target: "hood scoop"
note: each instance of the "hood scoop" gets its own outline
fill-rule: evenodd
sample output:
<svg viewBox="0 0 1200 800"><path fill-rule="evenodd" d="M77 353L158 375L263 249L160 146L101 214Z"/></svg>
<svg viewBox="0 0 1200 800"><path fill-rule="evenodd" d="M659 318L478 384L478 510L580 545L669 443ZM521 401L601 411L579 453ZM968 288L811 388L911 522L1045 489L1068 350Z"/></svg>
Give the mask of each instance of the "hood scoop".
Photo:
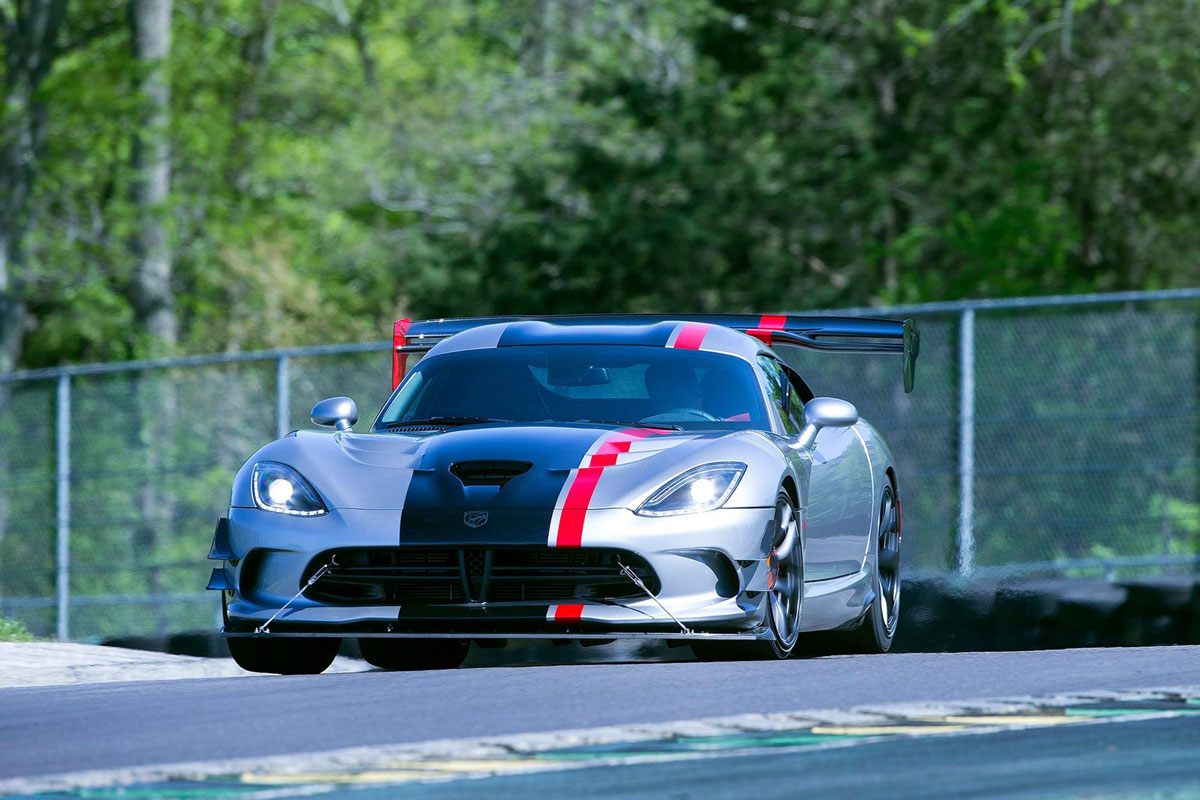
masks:
<svg viewBox="0 0 1200 800"><path fill-rule="evenodd" d="M501 488L514 478L528 471L532 466L530 462L499 460L480 460L478 461L460 461L450 465L450 471L465 487L478 486L492 486Z"/></svg>
<svg viewBox="0 0 1200 800"><path fill-rule="evenodd" d="M396 469L416 469L420 462L419 450L421 442L415 437L405 439L397 437L386 437L373 434L357 434L350 432L335 432L332 437L343 453L354 461L365 466ZM327 434L313 433L312 436L324 436Z"/></svg>

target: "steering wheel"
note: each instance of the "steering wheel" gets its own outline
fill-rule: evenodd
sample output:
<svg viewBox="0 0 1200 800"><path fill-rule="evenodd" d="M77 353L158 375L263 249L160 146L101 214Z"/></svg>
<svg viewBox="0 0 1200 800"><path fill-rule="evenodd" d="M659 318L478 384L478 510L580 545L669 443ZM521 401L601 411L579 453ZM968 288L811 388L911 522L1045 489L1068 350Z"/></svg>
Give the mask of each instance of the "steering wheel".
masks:
<svg viewBox="0 0 1200 800"><path fill-rule="evenodd" d="M685 418L689 417L706 421L719 421L719 418L700 409L687 407L678 407L640 419L639 422L645 423L679 421L681 417Z"/></svg>

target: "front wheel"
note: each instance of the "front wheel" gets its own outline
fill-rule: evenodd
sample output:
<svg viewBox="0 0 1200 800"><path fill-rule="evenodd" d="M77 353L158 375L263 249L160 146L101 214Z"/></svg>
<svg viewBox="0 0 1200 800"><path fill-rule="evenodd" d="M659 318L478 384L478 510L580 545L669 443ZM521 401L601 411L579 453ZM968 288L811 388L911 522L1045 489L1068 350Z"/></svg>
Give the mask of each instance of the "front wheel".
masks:
<svg viewBox="0 0 1200 800"><path fill-rule="evenodd" d="M786 492L781 491L777 498L775 513L775 535L772 550L768 558L767 622L772 634L771 639L746 643L692 642L692 650L700 660L773 659L787 659L794 651L799 635L804 587L804 564L803 541L794 506Z"/></svg>
<svg viewBox="0 0 1200 800"><path fill-rule="evenodd" d="M889 484L885 488L880 507L878 533L875 544L876 561L874 588L875 597L860 627L846 635L848 649L857 653L887 653L891 647L898 623L901 585L900 578L900 556L901 524L899 508L893 487Z"/></svg>
<svg viewBox="0 0 1200 800"><path fill-rule="evenodd" d="M268 637L231 637L227 641L233 659L242 669L254 672L289 675L310 674L319 674L330 666L337 654L340 642L339 638L297 637L293 638L287 637L274 638Z"/></svg>
<svg viewBox="0 0 1200 800"><path fill-rule="evenodd" d="M376 667L387 670L401 671L447 669L458 668L466 658L469 648L470 640L450 639L409 639L359 638L358 645L364 660Z"/></svg>

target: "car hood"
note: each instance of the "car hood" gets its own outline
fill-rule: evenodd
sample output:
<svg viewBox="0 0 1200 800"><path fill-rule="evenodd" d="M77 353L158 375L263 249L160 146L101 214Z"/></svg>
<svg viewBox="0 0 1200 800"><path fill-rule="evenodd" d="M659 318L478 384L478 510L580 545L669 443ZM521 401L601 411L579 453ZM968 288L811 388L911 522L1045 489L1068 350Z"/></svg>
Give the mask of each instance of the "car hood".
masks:
<svg viewBox="0 0 1200 800"><path fill-rule="evenodd" d="M265 446L241 470L233 492L233 505L250 505L249 473L255 460L281 461L295 468L311 482L330 508L392 509L402 511L403 542L441 541L448 530L462 532L468 512L487 511L489 519L471 537L480 540L545 542L552 513L581 467L597 469L589 508L636 508L650 493L685 469L709 461L734 460L748 449L761 453L770 446L760 433L746 431L680 432L589 425L501 424L458 427L432 434L299 432Z"/></svg>

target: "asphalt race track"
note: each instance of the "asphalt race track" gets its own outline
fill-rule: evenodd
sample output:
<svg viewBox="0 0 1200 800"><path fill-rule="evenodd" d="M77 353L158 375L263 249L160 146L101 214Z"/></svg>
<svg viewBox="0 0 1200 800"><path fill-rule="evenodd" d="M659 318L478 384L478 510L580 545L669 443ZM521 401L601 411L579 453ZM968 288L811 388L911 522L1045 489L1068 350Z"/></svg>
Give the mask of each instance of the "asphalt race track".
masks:
<svg viewBox="0 0 1200 800"><path fill-rule="evenodd" d="M727 715L909 703L1200 685L1200 647L1181 647L839 657L778 662L613 664L463 669L445 672L399 673L374 672L300 677L249 677L0 690L0 779L171 763L292 754L350 747L696 719ZM869 789L863 753L873 766L892 764L913 796L919 795L927 772L945 781L937 793L962 794L1030 766L1031 774L1060 775L1052 785L1035 782L1025 788L1082 790L1087 786L1174 791L1182 787L1200 798L1200 714L1076 727L1069 730L1008 730L986 736L960 736L934 753L928 739L881 742L836 752L768 754L704 760L702 767L645 764L601 771L588 796L639 796L641 786L648 796L666 796L673 781L685 797L717 793L704 781L750 768L757 758L774 769L794 771L806 765L813 788ZM544 775L489 778L499 795L563 794L581 770ZM449 786L484 786L474 781L437 785L442 794L416 784L406 787L405 796L448 796ZM1146 765L1136 786L1114 780L1116 774L1134 763ZM1009 772L988 771L986 753L1004 754ZM746 784L738 794L771 796L768 785ZM384 794L359 789L353 796L363 800ZM1138 736L1113 738L1119 730L1136 730ZM1093 776L1090 783L1069 780L1075 774Z"/></svg>

